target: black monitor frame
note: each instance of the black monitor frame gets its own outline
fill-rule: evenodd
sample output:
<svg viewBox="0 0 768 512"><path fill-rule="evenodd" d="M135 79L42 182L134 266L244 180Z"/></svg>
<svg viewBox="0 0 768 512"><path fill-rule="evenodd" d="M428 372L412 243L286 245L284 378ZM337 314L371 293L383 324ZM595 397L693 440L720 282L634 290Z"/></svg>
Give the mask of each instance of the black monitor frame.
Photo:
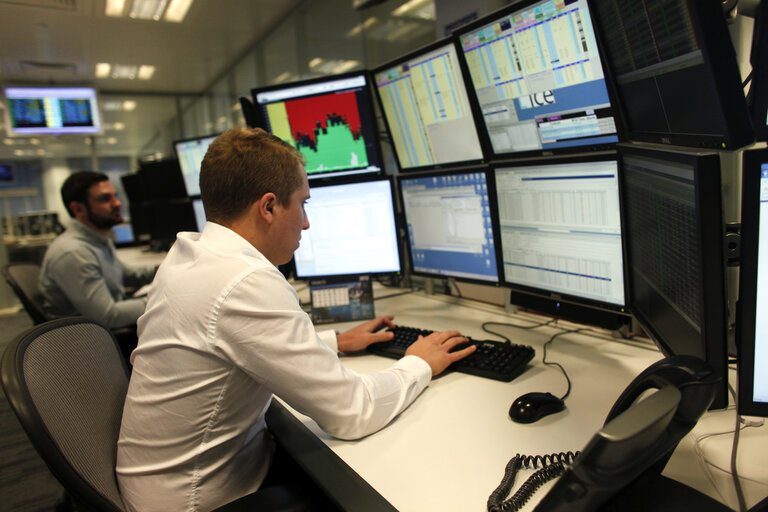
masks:
<svg viewBox="0 0 768 512"><path fill-rule="evenodd" d="M462 64L461 50L456 44L456 39L452 37L446 37L373 68L370 71L372 86L375 92L387 132L391 141L392 149L400 172L417 172L437 170L473 165L482 165L490 152L486 144L486 139L480 132L481 126L478 122L480 115L476 102L470 100ZM450 45L456 53L458 67L456 71L459 75L466 95L470 117L476 134L478 149L480 154L479 158L458 160L450 162L435 162L423 165L405 166L398 150L393 135L392 124L384 108L384 101L377 83L377 75L410 62L423 56Z"/></svg>
<svg viewBox="0 0 768 512"><path fill-rule="evenodd" d="M393 220L395 232L396 249L398 258L399 269L387 271L369 272L351 272L347 273L300 275L300 270L294 258L290 261L295 276L297 280L313 281L322 280L327 283L342 282L357 276L368 276L380 278L390 278L402 275L403 269L403 254L400 234L401 228L400 219L398 215L394 180L391 176L366 174L362 175L341 176L319 180L310 181L310 204L312 200L312 190L318 188L348 184L354 184L374 182L388 182L391 194ZM312 226L312 216L308 213L310 230Z"/></svg>
<svg viewBox="0 0 768 512"><path fill-rule="evenodd" d="M545 147L538 149L514 151L495 151L485 122L477 92L469 70L469 66L461 44L461 37L482 27L503 19L514 13L525 10L537 3L543 3L544 0L520 0L497 10L454 31L453 36L459 53L461 66L470 100L477 114L478 130L489 161L517 158L528 158L540 156L567 155L569 154L613 150L617 142L623 140L620 123L618 117L618 109L615 108L616 100L609 71L604 64L605 59L599 45L594 49L596 55L600 60L604 83L609 106L595 111L595 115L600 119L612 118L614 134L598 137L594 139L609 137L616 140L589 143L585 142L572 145L566 144L560 147ZM541 119L556 118L567 114L558 113L548 116L544 115ZM589 110L580 107L573 112ZM550 98L545 101L551 103Z"/></svg>
<svg viewBox="0 0 768 512"><path fill-rule="evenodd" d="M768 141L768 2L762 1L759 5L756 12L752 45L750 60L752 64L752 80L748 97L756 140L761 141Z"/></svg>
<svg viewBox="0 0 768 512"><path fill-rule="evenodd" d="M200 136L181 139L173 141L174 154L175 154L182 172L182 177L184 177L182 162L179 153L179 145L185 143L202 141L206 139L213 139L221 133L214 133ZM190 192L189 187L186 187L186 178L185 181L185 187L187 190L187 194L189 197L200 196L199 185L199 177L202 160L197 169L198 185L196 189Z"/></svg>
<svg viewBox="0 0 768 512"><path fill-rule="evenodd" d="M498 250L500 255L499 264L502 285L510 289L510 303L525 308L582 323L613 329L617 329L631 322L627 305L627 276L626 253L624 243L624 225L623 212L619 204L620 226L622 233L621 250L623 266L622 273L624 296L624 304L618 304L542 288L529 286L509 281L504 272L503 249L503 240L499 212L495 212L495 230L499 238ZM617 162L617 194L620 203L617 153L612 151L582 155L571 155L504 162L499 162L492 165L495 191L498 196L499 192L495 182L497 170L524 167L576 164L582 164L592 162Z"/></svg>
<svg viewBox="0 0 768 512"><path fill-rule="evenodd" d="M756 336L759 250L767 250L768 245L759 245L761 191L760 187L762 166L768 164L768 149L744 151L743 159L740 275L739 280L739 298L737 310L736 335L739 358L738 369L738 413L744 415L768 417L768 401L760 402L754 399L754 379L759 370L765 375L767 368L756 368L755 361L757 340ZM764 347L768 340L762 340ZM767 271L764 266L761 271Z"/></svg>
<svg viewBox="0 0 768 512"><path fill-rule="evenodd" d="M405 252L409 265L409 274L436 279L449 279L461 282L475 283L490 286L500 286L501 274L498 231L497 230L498 223L496 217L496 200L495 187L489 167L485 165L448 170L427 172L416 174L403 174L397 176L397 187L401 208L401 216L400 223L403 227ZM496 280L479 279L455 274L442 274L417 270L414 265L413 250L410 242L405 201L402 186L402 181L422 178L441 177L448 177L468 173L484 173L488 190L488 198L491 217L491 226L493 232L494 255L496 263Z"/></svg>
<svg viewBox="0 0 768 512"><path fill-rule="evenodd" d="M622 112L623 130L628 140L709 149L736 149L752 142L754 138L750 116L747 108L734 49L727 29L721 2L712 1L684 0L668 3L673 7L690 12L690 17L682 22L688 23L701 52L701 62L697 62L696 50L669 58L658 56L659 46L654 40L653 59L661 61L647 66L637 66L629 71L617 69L617 60L632 61L648 57L640 53L616 55L618 47L626 51L631 43L624 39L611 45L611 33L602 28L616 29L621 32L612 36L625 38L633 19L620 19L614 10L609 19L608 6L603 10L597 6L604 0L589 0L597 37L605 58L603 63L614 79L617 98L614 108ZM704 129L703 119L711 119L717 117L722 133L694 133L690 130ZM685 27L676 26L670 32L684 37ZM647 11L654 0L645 0L642 7ZM607 0L611 8L616 8L616 4ZM647 18L641 18L641 22L647 23ZM708 95L704 99L699 94Z"/></svg>
<svg viewBox="0 0 768 512"><path fill-rule="evenodd" d="M619 145L620 185L625 228L626 268L630 310L644 330L666 356L679 355L692 355L707 361L721 379L712 408L717 410L728 405L727 380L727 327L728 321L725 276L724 233L720 163L719 155L715 153L681 152L627 145ZM692 171L694 195L695 248L689 248L689 253L699 258L699 273L692 277L695 283L685 282L685 286L701 286L696 304L701 320L698 325L681 310L667 303L664 295L654 290L652 285L642 286L634 270L633 242L638 238L633 235L633 219L629 181L629 167L634 159L638 161L655 162ZM673 170L664 175L644 170L646 180L656 174L664 179L685 184L691 181L688 177L673 176ZM637 207L646 211L653 207L644 199ZM701 332L696 339L697 331Z"/></svg>
<svg viewBox="0 0 768 512"><path fill-rule="evenodd" d="M378 125L373 102L373 93L371 89L371 77L367 71L355 71L346 73L293 82L253 88L251 92L253 99L255 117L254 121L257 126L262 126L268 131L272 132L271 126L262 106L259 102L259 96L263 94L272 94L297 88L312 86L320 86L324 84L357 78L362 78L364 83L358 90L357 105L361 120L361 128L366 147L366 152L369 159L368 167L352 167L344 169L321 171L308 170L308 178L312 180L320 178L329 178L338 176L371 174L378 175L382 174L384 168L382 152L379 140ZM324 94L321 93L311 95L301 96L301 98L316 97Z"/></svg>
<svg viewBox="0 0 768 512"><path fill-rule="evenodd" d="M179 163L176 158L165 158L163 159L141 162L137 172L145 189L144 194L144 200L149 201L154 201L172 199L183 199L188 197L186 188Z"/></svg>

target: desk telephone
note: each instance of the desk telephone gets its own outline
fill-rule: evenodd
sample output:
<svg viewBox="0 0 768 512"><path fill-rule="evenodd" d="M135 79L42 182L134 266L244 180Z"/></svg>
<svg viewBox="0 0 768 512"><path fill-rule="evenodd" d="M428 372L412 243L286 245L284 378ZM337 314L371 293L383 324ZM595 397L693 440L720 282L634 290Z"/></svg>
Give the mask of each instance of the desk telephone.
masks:
<svg viewBox="0 0 768 512"><path fill-rule="evenodd" d="M560 478L536 507L537 512L574 512L596 510L640 510L650 504L638 502L638 498L655 499L677 493L685 494L686 504L692 499L704 499L708 509L721 510L718 503L692 489L660 476L661 472L678 443L695 425L712 403L719 379L707 362L692 356L674 356L654 363L639 375L620 396L609 413L605 423L582 451L538 456L516 455L507 465L502 482L487 500L488 512L510 512L519 510L542 484L556 477ZM513 484L517 471L524 466L538 469L511 498L505 500ZM640 396L653 388L658 391L640 401ZM670 485L677 486L674 490L665 489L661 494L653 491ZM644 486L642 491L623 491L633 487Z"/></svg>

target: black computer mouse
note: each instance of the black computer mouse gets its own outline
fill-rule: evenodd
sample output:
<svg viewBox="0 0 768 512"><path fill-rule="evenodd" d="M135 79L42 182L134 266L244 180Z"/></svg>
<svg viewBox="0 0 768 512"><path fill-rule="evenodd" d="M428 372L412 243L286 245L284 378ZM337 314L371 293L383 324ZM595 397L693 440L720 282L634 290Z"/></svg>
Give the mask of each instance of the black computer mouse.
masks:
<svg viewBox="0 0 768 512"><path fill-rule="evenodd" d="M512 420L519 423L532 423L548 415L559 412L565 409L565 404L563 400L549 393L531 392L521 396L514 401L509 410L509 415Z"/></svg>

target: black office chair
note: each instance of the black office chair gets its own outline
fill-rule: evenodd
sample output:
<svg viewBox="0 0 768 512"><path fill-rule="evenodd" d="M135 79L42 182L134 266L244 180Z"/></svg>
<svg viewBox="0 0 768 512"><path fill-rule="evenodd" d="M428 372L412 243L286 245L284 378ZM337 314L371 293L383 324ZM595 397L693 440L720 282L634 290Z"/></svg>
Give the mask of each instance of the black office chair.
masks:
<svg viewBox="0 0 768 512"><path fill-rule="evenodd" d="M39 324L51 319L42 309L42 298L38 290L38 278L40 271L40 267L37 263L19 262L6 264L2 270L3 277L20 300L26 311L31 318L35 325Z"/></svg>
<svg viewBox="0 0 768 512"><path fill-rule="evenodd" d="M0 363L0 375L4 391L12 408L32 443L53 474L70 494L78 510L118 512L125 510L117 484L115 472L117 444L128 381L128 369L111 332L103 325L88 319L76 317L55 320L33 327L18 336L7 348ZM278 486L260 490L221 508L226 511L259 510L303 511L311 508L299 489Z"/></svg>

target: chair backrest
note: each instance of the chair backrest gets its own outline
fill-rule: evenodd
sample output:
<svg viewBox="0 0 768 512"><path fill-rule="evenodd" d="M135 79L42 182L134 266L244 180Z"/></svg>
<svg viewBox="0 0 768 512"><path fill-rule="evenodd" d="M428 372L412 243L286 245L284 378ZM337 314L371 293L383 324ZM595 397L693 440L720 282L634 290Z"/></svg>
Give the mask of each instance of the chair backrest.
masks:
<svg viewBox="0 0 768 512"><path fill-rule="evenodd" d="M115 475L116 453L123 406L128 384L128 370L113 336L104 325L91 320L78 317L58 319L35 326L18 336L7 348L0 363L2 384L11 406L31 441L54 475L72 496L79 510L124 511Z"/></svg>
<svg viewBox="0 0 768 512"><path fill-rule="evenodd" d="M2 269L2 273L5 279L14 292L21 301L25 309L36 325L51 319L42 308L42 299L38 290L38 278L40 271L40 266L34 263L9 263Z"/></svg>

